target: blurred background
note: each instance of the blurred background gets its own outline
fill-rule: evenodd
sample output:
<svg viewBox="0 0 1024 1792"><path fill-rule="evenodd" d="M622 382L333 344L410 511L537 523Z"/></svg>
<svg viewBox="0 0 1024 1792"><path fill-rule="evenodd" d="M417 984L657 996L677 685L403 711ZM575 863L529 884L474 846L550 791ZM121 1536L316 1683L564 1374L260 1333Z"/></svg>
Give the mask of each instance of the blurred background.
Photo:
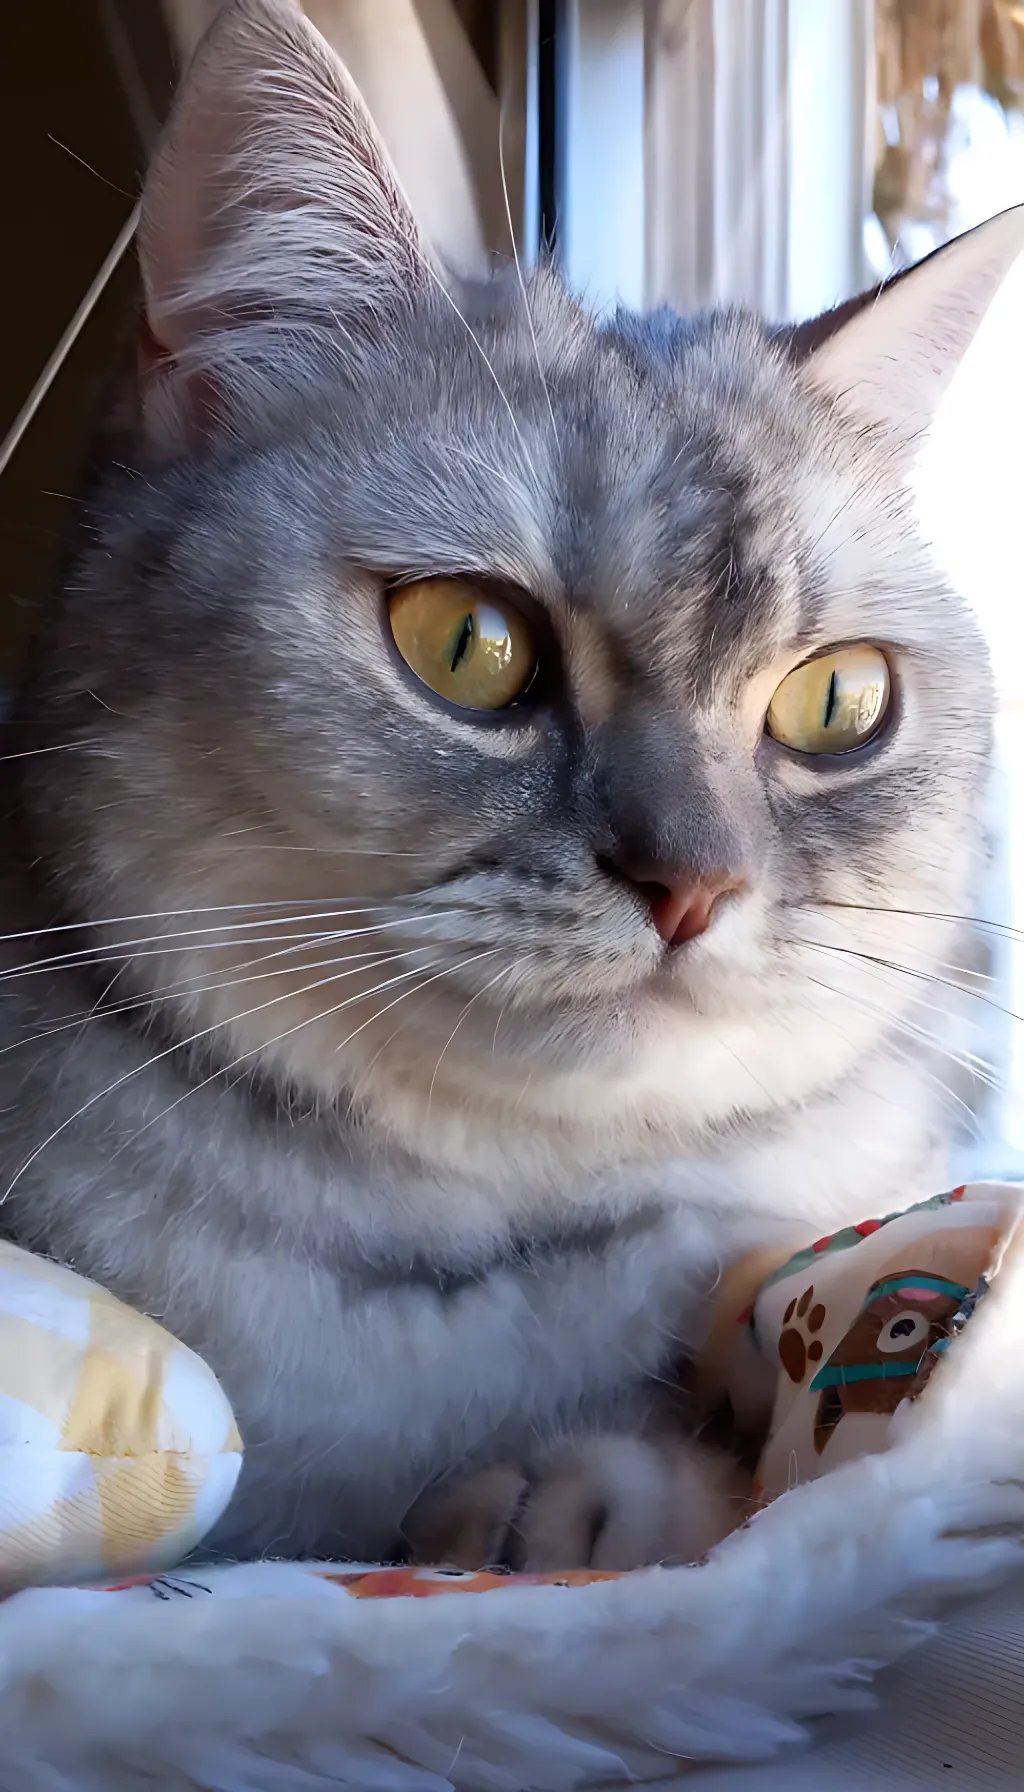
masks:
<svg viewBox="0 0 1024 1792"><path fill-rule="evenodd" d="M662 304L690 311L721 301L749 303L778 321L826 309L1008 205L1024 202L1024 5L1012 0L305 0L305 9L343 56L361 87L430 237L451 263L466 272L515 247L524 264L550 252L594 308ZM130 225L139 182L183 63L220 0L40 0L6 10L0 77L0 134L9 270L2 296L5 352L0 359L0 689L10 685L74 506L79 464L97 386L131 320L134 296ZM972 599L991 641L1000 682L999 761L990 808L993 866L965 976L963 1060L946 1077L964 1115L965 1170L1024 1170L1024 1019L1024 955L1012 941L1024 924L1024 626L1019 573L992 578L980 551ZM1021 419L1005 416L1006 455L1019 455Z"/></svg>

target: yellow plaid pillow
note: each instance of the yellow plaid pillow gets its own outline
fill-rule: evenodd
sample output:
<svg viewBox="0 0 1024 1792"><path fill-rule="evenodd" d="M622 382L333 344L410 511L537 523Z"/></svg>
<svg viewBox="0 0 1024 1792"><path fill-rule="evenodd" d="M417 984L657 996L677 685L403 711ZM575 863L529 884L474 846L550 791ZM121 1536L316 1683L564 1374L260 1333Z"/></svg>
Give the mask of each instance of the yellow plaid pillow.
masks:
<svg viewBox="0 0 1024 1792"><path fill-rule="evenodd" d="M241 1465L241 1442L227 1398L208 1366L152 1320L137 1314L102 1289L65 1269L0 1241L0 1594L31 1584L80 1581L166 1568L182 1558L216 1522L232 1495Z"/></svg>

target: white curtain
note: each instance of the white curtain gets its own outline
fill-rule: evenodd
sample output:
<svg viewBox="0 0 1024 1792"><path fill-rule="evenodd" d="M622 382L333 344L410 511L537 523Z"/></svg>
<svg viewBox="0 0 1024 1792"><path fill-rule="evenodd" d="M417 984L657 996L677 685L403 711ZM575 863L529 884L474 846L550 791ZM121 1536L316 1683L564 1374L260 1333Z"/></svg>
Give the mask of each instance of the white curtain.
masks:
<svg viewBox="0 0 1024 1792"><path fill-rule="evenodd" d="M808 315L850 295L865 283L863 231L870 200L868 113L872 104L874 0L566 0L562 87L566 110L559 243L571 279L599 302L670 303L688 312L718 301L747 302L777 319Z"/></svg>

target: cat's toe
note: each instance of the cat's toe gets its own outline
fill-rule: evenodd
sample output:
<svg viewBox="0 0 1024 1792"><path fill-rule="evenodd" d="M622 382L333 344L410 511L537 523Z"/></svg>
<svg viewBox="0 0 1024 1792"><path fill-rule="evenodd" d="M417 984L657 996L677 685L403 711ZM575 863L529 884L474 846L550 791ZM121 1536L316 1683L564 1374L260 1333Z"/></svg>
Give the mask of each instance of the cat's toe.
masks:
<svg viewBox="0 0 1024 1792"><path fill-rule="evenodd" d="M425 1490L406 1516L402 1529L412 1562L472 1569L504 1565L510 1559L510 1540L529 1491L527 1479L519 1469L505 1464L495 1464L462 1478Z"/></svg>
<svg viewBox="0 0 1024 1792"><path fill-rule="evenodd" d="M606 1571L624 1571L662 1561L681 1562L698 1558L726 1535L745 1517L748 1480L733 1461L686 1439L655 1443L624 1435L604 1435L567 1444L552 1457L540 1475L516 1525L519 1566L534 1573L586 1567Z"/></svg>
<svg viewBox="0 0 1024 1792"><path fill-rule="evenodd" d="M402 1530L413 1562L469 1569L502 1566L529 1573L554 1573L590 1568L601 1571L624 1571L659 1562L685 1562L699 1558L740 1523L748 1510L749 1477L729 1458L685 1437L651 1441L629 1435L603 1434L564 1442L527 1468L498 1463L424 1492L405 1518Z"/></svg>

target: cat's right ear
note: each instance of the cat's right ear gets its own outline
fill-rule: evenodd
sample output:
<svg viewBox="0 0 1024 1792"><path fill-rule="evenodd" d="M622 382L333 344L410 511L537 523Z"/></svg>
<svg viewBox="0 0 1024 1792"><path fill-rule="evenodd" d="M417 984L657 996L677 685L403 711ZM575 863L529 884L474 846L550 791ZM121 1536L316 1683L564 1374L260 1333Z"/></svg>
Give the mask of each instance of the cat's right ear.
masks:
<svg viewBox="0 0 1024 1792"><path fill-rule="evenodd" d="M138 242L144 298L143 399L147 420L169 447L189 426L189 414L217 407L221 374L256 357L270 332L332 327L341 333L372 329L393 306L405 304L432 275L427 249L370 117L341 62L292 0L232 0L218 16L187 71L145 185Z"/></svg>

